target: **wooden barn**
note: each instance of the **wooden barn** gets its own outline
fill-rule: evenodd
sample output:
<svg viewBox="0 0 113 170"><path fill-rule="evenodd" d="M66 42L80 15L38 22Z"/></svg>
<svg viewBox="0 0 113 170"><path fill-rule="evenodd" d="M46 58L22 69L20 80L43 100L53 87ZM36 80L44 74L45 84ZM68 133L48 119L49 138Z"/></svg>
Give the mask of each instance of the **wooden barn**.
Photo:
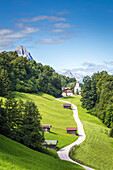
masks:
<svg viewBox="0 0 113 170"><path fill-rule="evenodd" d="M66 128L68 134L72 134L76 135L77 129L78 128L73 128L67 127L69 128Z"/></svg>
<svg viewBox="0 0 113 170"><path fill-rule="evenodd" d="M71 104L67 103L63 103L63 107L67 109L71 109Z"/></svg>
<svg viewBox="0 0 113 170"><path fill-rule="evenodd" d="M50 133L50 127L53 127L50 125L42 125L42 128L44 132L49 133Z"/></svg>
<svg viewBox="0 0 113 170"><path fill-rule="evenodd" d="M56 145L57 147L58 140L45 140L43 144L42 144L44 148L56 150Z"/></svg>

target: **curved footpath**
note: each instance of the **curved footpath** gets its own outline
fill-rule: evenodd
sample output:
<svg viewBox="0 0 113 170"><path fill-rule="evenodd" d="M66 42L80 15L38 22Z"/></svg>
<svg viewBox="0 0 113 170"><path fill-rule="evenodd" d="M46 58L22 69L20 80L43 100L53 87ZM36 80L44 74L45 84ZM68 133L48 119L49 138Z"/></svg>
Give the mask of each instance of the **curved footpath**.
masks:
<svg viewBox="0 0 113 170"><path fill-rule="evenodd" d="M62 100L62 101L59 99L55 99L61 102L70 103L72 105L73 109L73 116L77 124L77 125L79 136L77 140L71 144L61 149L57 152L60 158L60 159L72 162L77 164L81 166L87 170L95 170L91 168L81 164L77 162L72 160L71 158L70 160L69 153L70 152L72 147L76 145L78 145L84 141L86 137L83 129L83 126L78 116L78 114L77 107L73 104L69 102L65 101Z"/></svg>

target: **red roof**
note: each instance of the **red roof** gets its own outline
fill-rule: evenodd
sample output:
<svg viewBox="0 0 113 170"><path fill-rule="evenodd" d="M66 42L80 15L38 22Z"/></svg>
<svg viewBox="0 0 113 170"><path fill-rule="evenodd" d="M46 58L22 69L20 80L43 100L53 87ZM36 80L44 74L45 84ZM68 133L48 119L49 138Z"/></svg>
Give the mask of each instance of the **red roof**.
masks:
<svg viewBox="0 0 113 170"><path fill-rule="evenodd" d="M66 127L68 128L65 129L69 131L70 130L77 130L77 128Z"/></svg>

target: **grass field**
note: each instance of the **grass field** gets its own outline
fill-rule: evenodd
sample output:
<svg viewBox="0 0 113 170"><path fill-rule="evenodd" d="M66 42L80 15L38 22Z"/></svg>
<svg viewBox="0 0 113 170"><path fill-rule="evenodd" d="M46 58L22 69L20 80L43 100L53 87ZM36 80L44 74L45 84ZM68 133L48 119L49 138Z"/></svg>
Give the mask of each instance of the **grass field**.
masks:
<svg viewBox="0 0 113 170"><path fill-rule="evenodd" d="M1 135L0 136L0 170L69 170L69 169L73 170L77 169L78 170L82 170L83 168L75 164L65 161L59 160L61 159L56 159L52 157L47 155L33 150L23 145L12 140Z"/></svg>
<svg viewBox="0 0 113 170"><path fill-rule="evenodd" d="M103 170L113 170L113 138L108 137L108 134L109 130L98 118L87 113L87 112L85 109L81 108L80 97L81 96L72 96L74 97L69 97L64 99L76 105L78 109L79 117L83 125L85 132L86 136L86 140L81 144L80 143L80 147L73 153L73 157L77 158L76 159L80 160L85 164L96 169Z"/></svg>
<svg viewBox="0 0 113 170"><path fill-rule="evenodd" d="M73 113L72 110L66 109L63 108L63 104L60 102L55 100L55 98L49 95L42 93L38 94L34 94L24 93L15 92L15 95L16 99L29 100L31 100L35 102L35 103L38 107L39 111L42 116L42 124L47 124L52 125L51 132L52 133L45 133L45 139L53 139L58 140L58 144L57 145L58 149L59 149L70 144L75 141L78 137L74 135L71 135L67 134L66 129L66 127L76 127L76 125L75 121L73 117Z"/></svg>

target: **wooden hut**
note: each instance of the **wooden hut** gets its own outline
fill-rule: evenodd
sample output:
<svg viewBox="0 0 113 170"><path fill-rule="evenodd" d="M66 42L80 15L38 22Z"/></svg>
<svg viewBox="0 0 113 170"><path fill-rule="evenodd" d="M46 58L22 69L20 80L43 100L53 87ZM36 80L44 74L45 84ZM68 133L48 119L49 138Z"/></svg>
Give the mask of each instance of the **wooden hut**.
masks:
<svg viewBox="0 0 113 170"><path fill-rule="evenodd" d="M77 128L73 128L67 127L66 129L68 134L72 134L76 135Z"/></svg>
<svg viewBox="0 0 113 170"><path fill-rule="evenodd" d="M71 109L71 104L67 103L63 103L63 107L67 109Z"/></svg>
<svg viewBox="0 0 113 170"><path fill-rule="evenodd" d="M44 148L56 150L56 145L57 147L58 140L45 140L43 144L42 144Z"/></svg>
<svg viewBox="0 0 113 170"><path fill-rule="evenodd" d="M50 125L42 125L42 128L44 132L49 133L50 133L50 127L53 127Z"/></svg>

